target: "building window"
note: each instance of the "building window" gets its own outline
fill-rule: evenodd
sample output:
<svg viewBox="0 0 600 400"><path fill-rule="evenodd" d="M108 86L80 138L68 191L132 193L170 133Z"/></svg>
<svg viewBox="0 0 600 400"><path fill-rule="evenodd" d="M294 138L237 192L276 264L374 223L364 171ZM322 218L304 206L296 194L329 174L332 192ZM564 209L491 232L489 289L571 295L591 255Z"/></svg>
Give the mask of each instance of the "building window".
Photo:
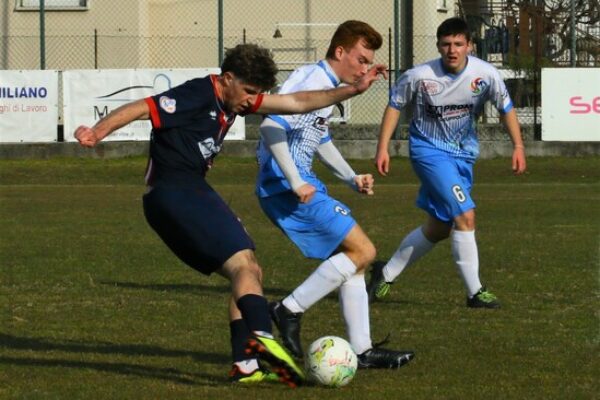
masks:
<svg viewBox="0 0 600 400"><path fill-rule="evenodd" d="M89 0L44 0L44 9L48 11L60 11L89 10ZM38 11L40 8L40 0L16 0L16 10L25 11Z"/></svg>
<svg viewBox="0 0 600 400"><path fill-rule="evenodd" d="M437 11L440 12L447 12L448 10L447 4L447 0L437 0Z"/></svg>

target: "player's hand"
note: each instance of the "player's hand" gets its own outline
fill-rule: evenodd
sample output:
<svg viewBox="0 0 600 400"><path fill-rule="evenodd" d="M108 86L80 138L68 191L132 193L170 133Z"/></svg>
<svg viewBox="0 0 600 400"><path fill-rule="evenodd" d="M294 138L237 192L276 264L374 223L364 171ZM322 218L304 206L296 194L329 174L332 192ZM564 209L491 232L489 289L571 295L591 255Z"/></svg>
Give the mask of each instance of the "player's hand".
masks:
<svg viewBox="0 0 600 400"><path fill-rule="evenodd" d="M93 147L100 141L97 136L93 129L86 126L79 126L75 131L74 136L79 142L81 146L86 147Z"/></svg>
<svg viewBox="0 0 600 400"><path fill-rule="evenodd" d="M378 150L375 157L375 164L380 175L385 176L387 176L388 172L389 172L390 160L389 154L387 150L388 149L384 150Z"/></svg>
<svg viewBox="0 0 600 400"><path fill-rule="evenodd" d="M374 184L374 180L372 174L363 174L354 176L354 180L358 192L369 195L373 195L374 193L373 188Z"/></svg>
<svg viewBox="0 0 600 400"><path fill-rule="evenodd" d="M316 192L316 188L313 185L306 183L294 190L294 192L299 199L300 203L306 203L310 202Z"/></svg>
<svg viewBox="0 0 600 400"><path fill-rule="evenodd" d="M382 76L384 79L388 79L387 66L383 64L375 64L368 70L366 74L362 76L359 80L354 83L354 85L358 93L362 93L366 91L370 86Z"/></svg>
<svg viewBox="0 0 600 400"><path fill-rule="evenodd" d="M512 161L512 170L515 175L520 175L524 173L526 169L526 160L524 147L520 146L514 148L513 152Z"/></svg>

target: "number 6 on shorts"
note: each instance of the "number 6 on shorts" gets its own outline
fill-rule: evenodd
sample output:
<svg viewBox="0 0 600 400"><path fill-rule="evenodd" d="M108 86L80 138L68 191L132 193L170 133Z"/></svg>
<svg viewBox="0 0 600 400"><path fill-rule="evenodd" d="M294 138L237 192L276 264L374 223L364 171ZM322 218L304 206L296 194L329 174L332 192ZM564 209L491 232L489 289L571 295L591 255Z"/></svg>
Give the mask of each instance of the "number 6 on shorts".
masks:
<svg viewBox="0 0 600 400"><path fill-rule="evenodd" d="M462 189L459 185L455 185L452 187L452 191L457 200L461 203L463 203L466 199L466 197L462 190Z"/></svg>

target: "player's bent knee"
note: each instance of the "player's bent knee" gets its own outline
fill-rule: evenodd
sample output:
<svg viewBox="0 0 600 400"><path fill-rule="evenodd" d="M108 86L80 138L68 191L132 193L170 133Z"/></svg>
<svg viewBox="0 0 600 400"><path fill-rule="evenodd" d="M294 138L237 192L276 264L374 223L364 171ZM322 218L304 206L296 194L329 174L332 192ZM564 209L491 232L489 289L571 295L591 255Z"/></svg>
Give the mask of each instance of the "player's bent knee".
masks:
<svg viewBox="0 0 600 400"><path fill-rule="evenodd" d="M246 272L244 273L250 274L256 277L257 280L261 283L262 283L262 269L258 263L254 260L247 263L241 266L241 271Z"/></svg>
<svg viewBox="0 0 600 400"><path fill-rule="evenodd" d="M238 252L231 257L224 263L223 268L227 275L232 278L239 274L243 274L245 275L250 274L255 276L259 282L262 282L262 270L252 250L243 250Z"/></svg>
<svg viewBox="0 0 600 400"><path fill-rule="evenodd" d="M366 245L364 251L365 262L366 266L370 265L375 259L377 255L377 251L374 245L369 241Z"/></svg>
<svg viewBox="0 0 600 400"><path fill-rule="evenodd" d="M475 215L474 210L470 210L454 218L454 225L456 229L464 231L471 231L475 229Z"/></svg>
<svg viewBox="0 0 600 400"><path fill-rule="evenodd" d="M366 270L369 265L375 260L377 254L375 246L369 241L366 241L361 247L357 256L354 257L356 261L355 262L357 268L357 272L361 272Z"/></svg>

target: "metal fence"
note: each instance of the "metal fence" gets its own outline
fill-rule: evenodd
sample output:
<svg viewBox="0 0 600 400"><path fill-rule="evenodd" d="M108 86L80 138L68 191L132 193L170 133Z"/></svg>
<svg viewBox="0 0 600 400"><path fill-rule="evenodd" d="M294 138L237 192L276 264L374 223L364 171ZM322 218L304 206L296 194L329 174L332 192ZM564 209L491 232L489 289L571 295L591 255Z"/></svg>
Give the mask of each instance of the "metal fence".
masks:
<svg viewBox="0 0 600 400"><path fill-rule="evenodd" d="M468 22L474 35L474 51L477 56L497 66L502 72L521 122L534 125L537 138L540 132L539 126L541 119L541 69L547 67L600 67L600 2L596 0L508 0L504 1L470 2L459 2L459 12ZM475 3L486 3L478 8Z"/></svg>
<svg viewBox="0 0 600 400"><path fill-rule="evenodd" d="M384 46L378 51L376 61L390 65L391 82L403 71L418 63L437 57L435 32L437 25L447 17L458 15L466 18L473 32L475 54L501 68L523 125L539 125L541 101L540 71L542 67L600 67L600 6L598 0L482 0L450 2L438 0L372 0L368 2L348 2L344 0L259 0L255 1L227 0L44 0L45 9L41 12L38 0L6 0L0 3L0 67L4 69L40 69L179 68L214 67L219 66L223 50L242 42L253 42L270 48L281 71L279 81L283 80L295 67L324 57L331 35L339 23L349 19L361 19L373 25L384 36ZM365 94L351 100L345 109L346 115L340 122L359 125L377 125L387 102L389 82L380 82ZM497 116L490 110L484 117L484 122L497 122Z"/></svg>

